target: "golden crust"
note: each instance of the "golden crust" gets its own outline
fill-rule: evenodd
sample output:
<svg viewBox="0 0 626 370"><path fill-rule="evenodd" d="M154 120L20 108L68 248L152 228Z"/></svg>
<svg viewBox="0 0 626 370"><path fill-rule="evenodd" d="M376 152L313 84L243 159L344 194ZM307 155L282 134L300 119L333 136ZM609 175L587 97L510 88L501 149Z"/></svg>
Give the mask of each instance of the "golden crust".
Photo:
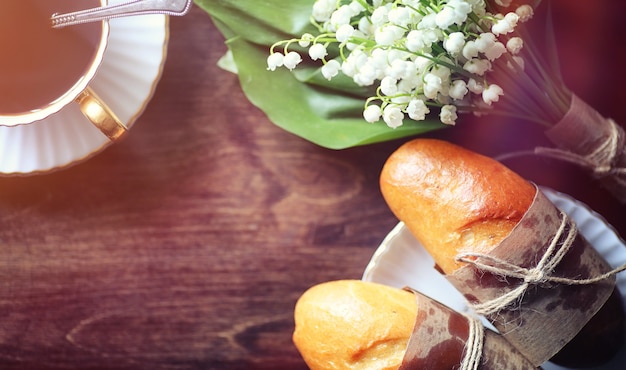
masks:
<svg viewBox="0 0 626 370"><path fill-rule="evenodd" d="M420 241L445 273L450 273L461 266L453 260L460 251L488 252L500 243L519 221L531 204L537 190L533 185L497 161L444 141L432 139L415 139L403 145L390 156L384 166L380 178L381 191L390 209Z"/></svg>
<svg viewBox="0 0 626 370"><path fill-rule="evenodd" d="M311 370L396 370L401 363L417 316L417 305L415 296L409 292L378 284L356 280L341 280L319 284L306 291L297 302L295 309L295 330L293 336L293 341Z"/></svg>

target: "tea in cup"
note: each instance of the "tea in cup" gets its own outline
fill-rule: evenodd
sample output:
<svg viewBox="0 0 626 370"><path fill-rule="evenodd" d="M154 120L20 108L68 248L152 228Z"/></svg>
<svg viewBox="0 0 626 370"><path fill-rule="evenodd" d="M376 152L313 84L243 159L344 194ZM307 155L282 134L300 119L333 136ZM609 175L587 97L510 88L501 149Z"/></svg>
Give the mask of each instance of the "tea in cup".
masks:
<svg viewBox="0 0 626 370"><path fill-rule="evenodd" d="M64 13L106 5L107 0L0 0L0 126L12 126L30 123L41 120L59 111L69 104L77 103L85 116L111 140L118 139L127 131L126 127L94 92L89 86L101 64L108 43L109 27L108 22L96 22L70 26L56 29L51 26L51 16L56 13Z"/></svg>

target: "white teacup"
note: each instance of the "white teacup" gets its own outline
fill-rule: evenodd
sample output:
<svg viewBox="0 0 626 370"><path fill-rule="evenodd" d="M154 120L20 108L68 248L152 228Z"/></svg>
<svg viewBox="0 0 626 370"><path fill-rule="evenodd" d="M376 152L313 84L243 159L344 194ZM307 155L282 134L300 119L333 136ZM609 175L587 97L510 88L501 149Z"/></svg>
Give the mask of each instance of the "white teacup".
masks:
<svg viewBox="0 0 626 370"><path fill-rule="evenodd" d="M31 123L42 120L56 113L69 104L77 103L85 116L112 141L119 138L128 130L125 126L89 86L100 66L108 43L109 29L108 22L93 22L56 29L51 27L50 17L55 13L63 13L106 5L107 0L1 0L0 8L0 126L13 126Z"/></svg>

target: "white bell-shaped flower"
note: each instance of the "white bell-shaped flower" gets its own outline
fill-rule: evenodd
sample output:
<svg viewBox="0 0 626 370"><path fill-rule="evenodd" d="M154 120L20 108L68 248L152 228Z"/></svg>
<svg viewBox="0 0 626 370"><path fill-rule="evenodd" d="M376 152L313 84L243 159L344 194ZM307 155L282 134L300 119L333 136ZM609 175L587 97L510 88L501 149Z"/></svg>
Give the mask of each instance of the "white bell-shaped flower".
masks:
<svg viewBox="0 0 626 370"><path fill-rule="evenodd" d="M441 109L440 115L440 119L442 123L449 125L455 125L458 118L456 106L452 105L444 105Z"/></svg>
<svg viewBox="0 0 626 370"><path fill-rule="evenodd" d="M302 58L299 53L295 52L296 51L292 51L288 53L287 53L283 59L283 65L290 70L293 70L301 61L302 63Z"/></svg>
<svg viewBox="0 0 626 370"><path fill-rule="evenodd" d="M284 56L282 53L278 52L274 52L269 55L267 59L267 69L271 71L275 71L276 69L277 68L283 66Z"/></svg>
<svg viewBox="0 0 626 370"><path fill-rule="evenodd" d="M403 124L404 114L398 105L387 105L383 110L382 116L385 123L391 128L397 128Z"/></svg>
<svg viewBox="0 0 626 370"><path fill-rule="evenodd" d="M373 105L369 105L364 109L363 114L363 116L366 121L370 123L374 123L380 120L382 113L380 106L371 104Z"/></svg>
<svg viewBox="0 0 626 370"><path fill-rule="evenodd" d="M334 77L338 75L340 68L341 70L341 65L338 61L333 59L333 60L328 61L327 63L322 66L321 71L322 75L329 81Z"/></svg>
<svg viewBox="0 0 626 370"><path fill-rule="evenodd" d="M407 113L411 119L418 121L424 120L426 116L430 111L425 102L421 99L413 98L415 99L411 99L407 107Z"/></svg>

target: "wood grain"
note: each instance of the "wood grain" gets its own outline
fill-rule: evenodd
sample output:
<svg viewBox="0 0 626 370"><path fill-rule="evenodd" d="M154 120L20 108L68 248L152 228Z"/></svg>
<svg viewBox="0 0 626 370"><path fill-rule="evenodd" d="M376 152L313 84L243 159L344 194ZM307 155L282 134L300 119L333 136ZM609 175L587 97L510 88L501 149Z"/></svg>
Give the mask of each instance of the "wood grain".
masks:
<svg viewBox="0 0 626 370"><path fill-rule="evenodd" d="M0 179L0 369L306 369L291 341L293 305L300 294L311 285L332 279L359 278L375 248L396 222L379 194L378 175L385 158L399 145L399 141L341 151L322 149L275 127L243 96L236 77L215 67L226 47L207 15L195 6L186 17L172 18L169 51L163 76L151 102L127 138L87 161L55 173ZM511 164L530 177L589 200L620 230L626 230L620 217L624 211L599 190L586 197L590 184L583 180L574 184L566 179L572 171L548 163L520 160ZM504 143L486 145L476 138L487 123L480 121L473 128L463 127L431 135L457 141L488 153L499 151Z"/></svg>

